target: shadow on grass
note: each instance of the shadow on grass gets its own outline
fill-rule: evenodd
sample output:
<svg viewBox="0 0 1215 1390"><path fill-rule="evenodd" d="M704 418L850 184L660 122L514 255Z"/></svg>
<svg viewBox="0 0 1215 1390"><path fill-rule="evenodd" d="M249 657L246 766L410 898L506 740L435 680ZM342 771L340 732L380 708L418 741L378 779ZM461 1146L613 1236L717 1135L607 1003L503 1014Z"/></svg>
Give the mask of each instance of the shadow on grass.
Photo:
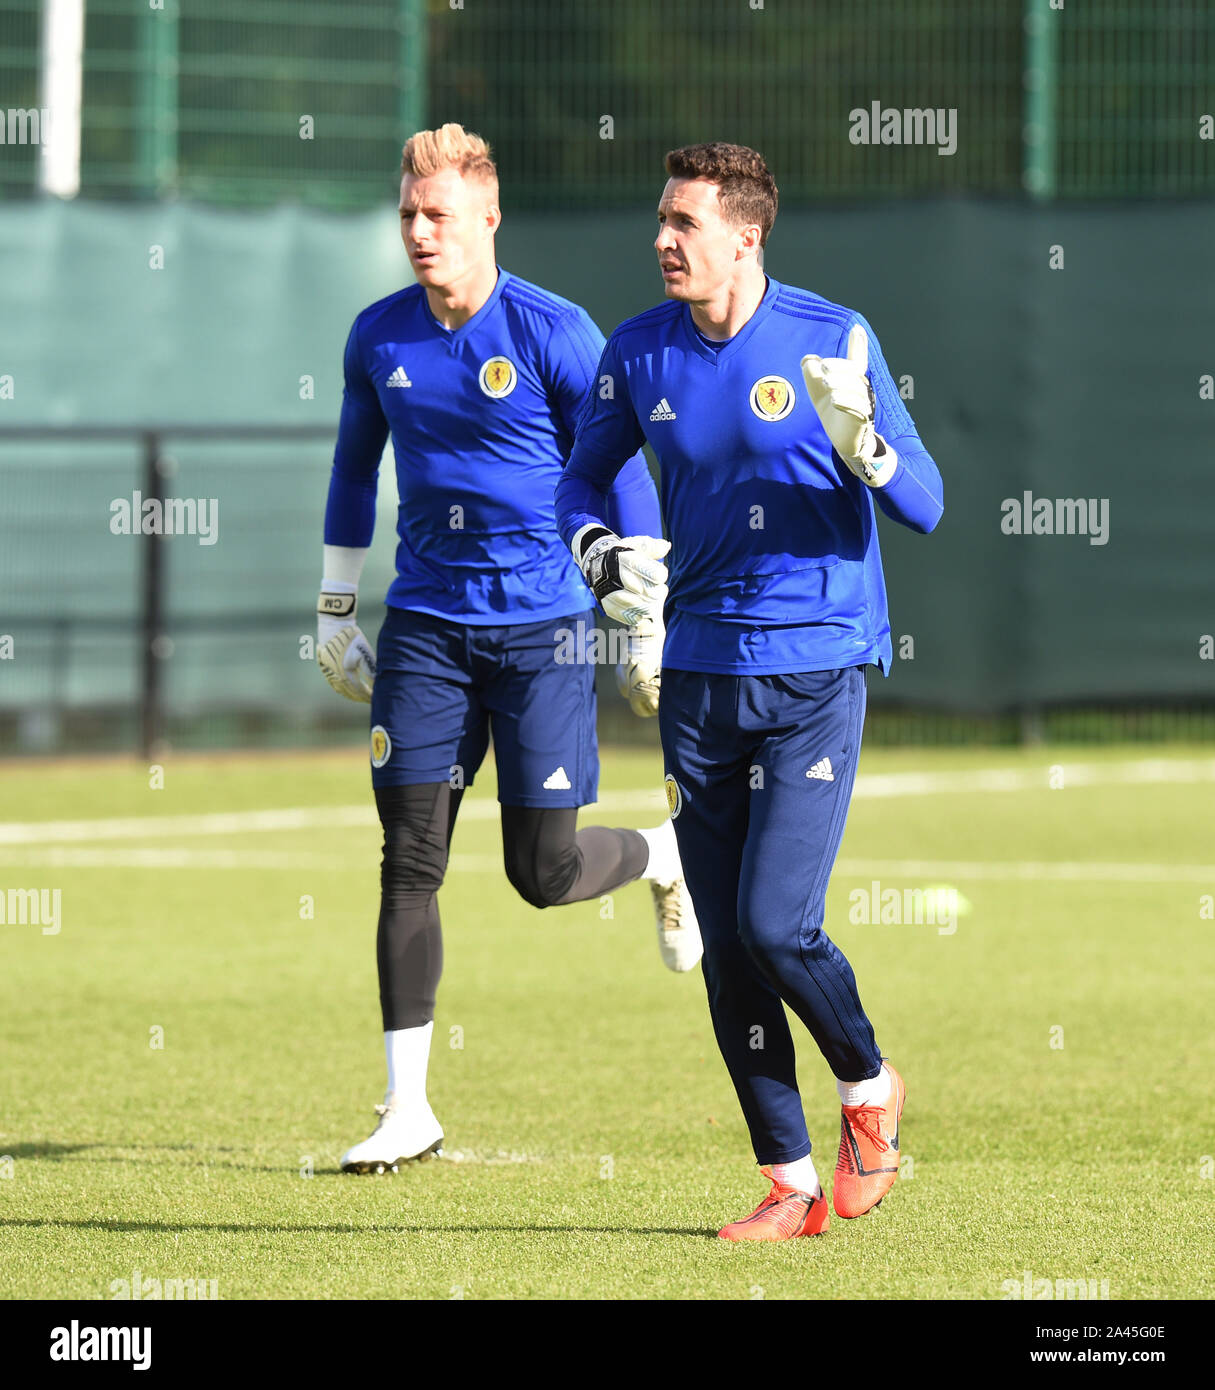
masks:
<svg viewBox="0 0 1215 1390"><path fill-rule="evenodd" d="M49 1141L0 1146L0 1153L19 1159L45 1159L62 1162L82 1162L90 1165L113 1164L163 1163L162 1154L195 1154L192 1166L255 1173L298 1174L298 1163L249 1163L231 1160L225 1156L239 1151L236 1147L202 1147L192 1144L163 1145L145 1144L126 1146L114 1143L58 1144ZM433 1162L438 1168L517 1166L495 1160L467 1162L444 1159L406 1160L400 1167L405 1172ZM371 1174L347 1174L337 1166L316 1166L313 1176L356 1181L361 1178L371 1179ZM375 1176L386 1179L388 1174ZM98 1150L108 1151L103 1156Z"/></svg>
<svg viewBox="0 0 1215 1390"><path fill-rule="evenodd" d="M16 1144L0 1144L0 1152L15 1159L48 1159L54 1161L83 1161L91 1163L123 1163L138 1162L143 1157L154 1163L156 1154L173 1153L215 1154L236 1152L235 1148L216 1148L200 1149L193 1144L124 1146L110 1142L76 1143L61 1143L50 1141L36 1141ZM248 1166L251 1171L284 1171L279 1165L263 1167L228 1163L222 1160L208 1163L207 1157L200 1157L197 1163L208 1166L225 1167ZM106 1150L110 1153L104 1157L97 1155L97 1150Z"/></svg>
<svg viewBox="0 0 1215 1390"><path fill-rule="evenodd" d="M17 1144L0 1144L0 1149L6 1155L16 1159L43 1158L59 1159L86 1151L114 1147L110 1145L97 1143L64 1144L52 1142L29 1142Z"/></svg>
<svg viewBox="0 0 1215 1390"><path fill-rule="evenodd" d="M524 1225L437 1224L431 1225L387 1225L379 1223L369 1227L341 1224L208 1223L204 1222L175 1223L110 1220L100 1218L59 1220L48 1218L0 1218L0 1227L96 1230L100 1231L169 1233L204 1232L261 1234L268 1232L311 1234L414 1234L443 1232L472 1234L499 1233L518 1235L533 1233L640 1235L645 1234L685 1236L716 1239L716 1231L700 1228L681 1228L528 1224Z"/></svg>

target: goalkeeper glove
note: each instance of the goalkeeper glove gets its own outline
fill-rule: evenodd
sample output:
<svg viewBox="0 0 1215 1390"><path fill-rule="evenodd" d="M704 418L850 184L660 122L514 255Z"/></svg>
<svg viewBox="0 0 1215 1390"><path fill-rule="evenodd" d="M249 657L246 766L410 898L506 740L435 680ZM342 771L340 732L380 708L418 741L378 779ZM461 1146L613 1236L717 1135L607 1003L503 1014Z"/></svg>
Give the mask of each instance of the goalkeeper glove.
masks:
<svg viewBox="0 0 1215 1390"><path fill-rule="evenodd" d="M662 616L642 618L628 629L627 644L627 660L616 667L617 684L621 693L628 701L633 712L641 718L657 715L660 690L661 658L665 632Z"/></svg>
<svg viewBox="0 0 1215 1390"><path fill-rule="evenodd" d="M593 523L583 526L573 537L571 549L589 587L607 615L631 627L643 618L660 619L667 592L667 570L660 560L670 549L670 541L643 536L621 538L605 527Z"/></svg>
<svg viewBox="0 0 1215 1390"><path fill-rule="evenodd" d="M816 355L805 355L800 362L809 396L832 446L850 470L870 487L882 486L890 481L897 467L897 454L874 429L875 396L867 374L868 342L865 328L857 323L849 332L846 358L822 358Z"/></svg>
<svg viewBox="0 0 1215 1390"><path fill-rule="evenodd" d="M354 585L325 580L318 601L317 661L324 676L335 691L347 698L359 702L370 703L376 668L374 655L366 638L354 621L357 611L357 590Z"/></svg>

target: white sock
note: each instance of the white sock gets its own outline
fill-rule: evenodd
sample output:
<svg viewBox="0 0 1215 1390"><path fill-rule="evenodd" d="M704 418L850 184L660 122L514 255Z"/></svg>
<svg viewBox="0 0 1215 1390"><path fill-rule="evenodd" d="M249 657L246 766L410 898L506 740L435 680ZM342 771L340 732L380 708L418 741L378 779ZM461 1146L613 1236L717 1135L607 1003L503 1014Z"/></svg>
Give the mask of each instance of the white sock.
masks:
<svg viewBox="0 0 1215 1390"><path fill-rule="evenodd" d="M398 1102L403 1105L426 1104L426 1079L433 1024L433 1020L422 1026L384 1032L388 1074L388 1092L396 1096Z"/></svg>
<svg viewBox="0 0 1215 1390"><path fill-rule="evenodd" d="M769 1165L774 1179L784 1187L789 1187L816 1197L821 1193L821 1184L811 1155L806 1155L790 1163L780 1163Z"/></svg>
<svg viewBox="0 0 1215 1390"><path fill-rule="evenodd" d="M670 883L683 876L672 820L668 819L658 827L638 830L649 848L649 857L642 877L662 883Z"/></svg>
<svg viewBox="0 0 1215 1390"><path fill-rule="evenodd" d="M885 1065L875 1078L854 1082L836 1081L837 1089L842 1104L847 1106L862 1105L883 1105L890 1097L892 1085L891 1076Z"/></svg>

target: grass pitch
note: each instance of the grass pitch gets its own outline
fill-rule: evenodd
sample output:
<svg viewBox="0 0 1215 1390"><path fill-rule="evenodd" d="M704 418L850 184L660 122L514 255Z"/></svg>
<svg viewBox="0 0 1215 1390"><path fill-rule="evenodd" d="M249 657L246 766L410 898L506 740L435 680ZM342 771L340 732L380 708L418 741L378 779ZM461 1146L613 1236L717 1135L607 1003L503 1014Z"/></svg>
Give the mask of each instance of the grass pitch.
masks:
<svg viewBox="0 0 1215 1390"><path fill-rule="evenodd" d="M1213 1296L1209 1241L1214 1182L1212 989L1212 751L1172 746L1163 752L1073 749L868 752L828 901L828 930L852 961L880 1043L907 1079L903 1176L880 1210L814 1239L756 1248L715 1241L716 1227L749 1211L766 1191L712 1036L699 971L679 978L661 968L645 885L631 885L607 901L537 912L515 897L503 877L492 768L467 797L441 902L447 951L431 1064L431 1096L454 1158L413 1166L390 1178L352 1178L336 1171L339 1152L371 1131L384 1080L374 956L379 846L363 754L170 759L159 791L137 764L9 765L2 774L0 888L61 890L60 931L11 920L1 927L4 1056L0 1116L0 1290L7 1298L104 1298L130 1278L216 1280L219 1298L1005 1298L1005 1280L1106 1280L1110 1299ZM583 823L654 824L663 816L658 754L606 754L602 802ZM850 922L875 881L883 891L952 884L970 907L955 924ZM828 1069L795 1021L814 1156L829 1184L838 1136L838 1108Z"/></svg>

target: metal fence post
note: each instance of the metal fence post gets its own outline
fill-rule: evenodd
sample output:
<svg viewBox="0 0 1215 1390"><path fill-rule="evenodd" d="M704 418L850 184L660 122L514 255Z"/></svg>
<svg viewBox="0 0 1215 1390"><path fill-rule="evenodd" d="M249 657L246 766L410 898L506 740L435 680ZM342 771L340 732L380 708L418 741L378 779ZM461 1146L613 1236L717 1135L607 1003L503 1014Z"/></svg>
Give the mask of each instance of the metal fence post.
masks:
<svg viewBox="0 0 1215 1390"><path fill-rule="evenodd" d="M400 138L397 144L403 144L407 136L424 127L427 95L426 87L427 33L425 0L399 0L400 58L401 73L399 99Z"/></svg>
<svg viewBox="0 0 1215 1390"><path fill-rule="evenodd" d="M165 590L166 586L165 539L162 527L154 527L144 538L142 612L142 677L140 735L141 755L146 759L154 759L163 745L164 724L162 667L169 651L167 636L164 631ZM143 501L154 499L162 511L164 499L164 478L160 433L148 431L143 434L144 467L143 472ZM133 516L132 525L139 524Z"/></svg>
<svg viewBox="0 0 1215 1390"><path fill-rule="evenodd" d="M136 22L139 27L139 56L136 119L136 177L140 191L151 197L174 191L177 185L178 107L178 15L175 7L161 10L144 9Z"/></svg>
<svg viewBox="0 0 1215 1390"><path fill-rule="evenodd" d="M1060 18L1051 8L1049 0L1026 0L1024 24L1026 37L1024 74L1025 104L1023 123L1023 187L1033 198L1044 201L1054 199L1057 187L1058 136L1056 119L1057 63L1057 26Z"/></svg>

